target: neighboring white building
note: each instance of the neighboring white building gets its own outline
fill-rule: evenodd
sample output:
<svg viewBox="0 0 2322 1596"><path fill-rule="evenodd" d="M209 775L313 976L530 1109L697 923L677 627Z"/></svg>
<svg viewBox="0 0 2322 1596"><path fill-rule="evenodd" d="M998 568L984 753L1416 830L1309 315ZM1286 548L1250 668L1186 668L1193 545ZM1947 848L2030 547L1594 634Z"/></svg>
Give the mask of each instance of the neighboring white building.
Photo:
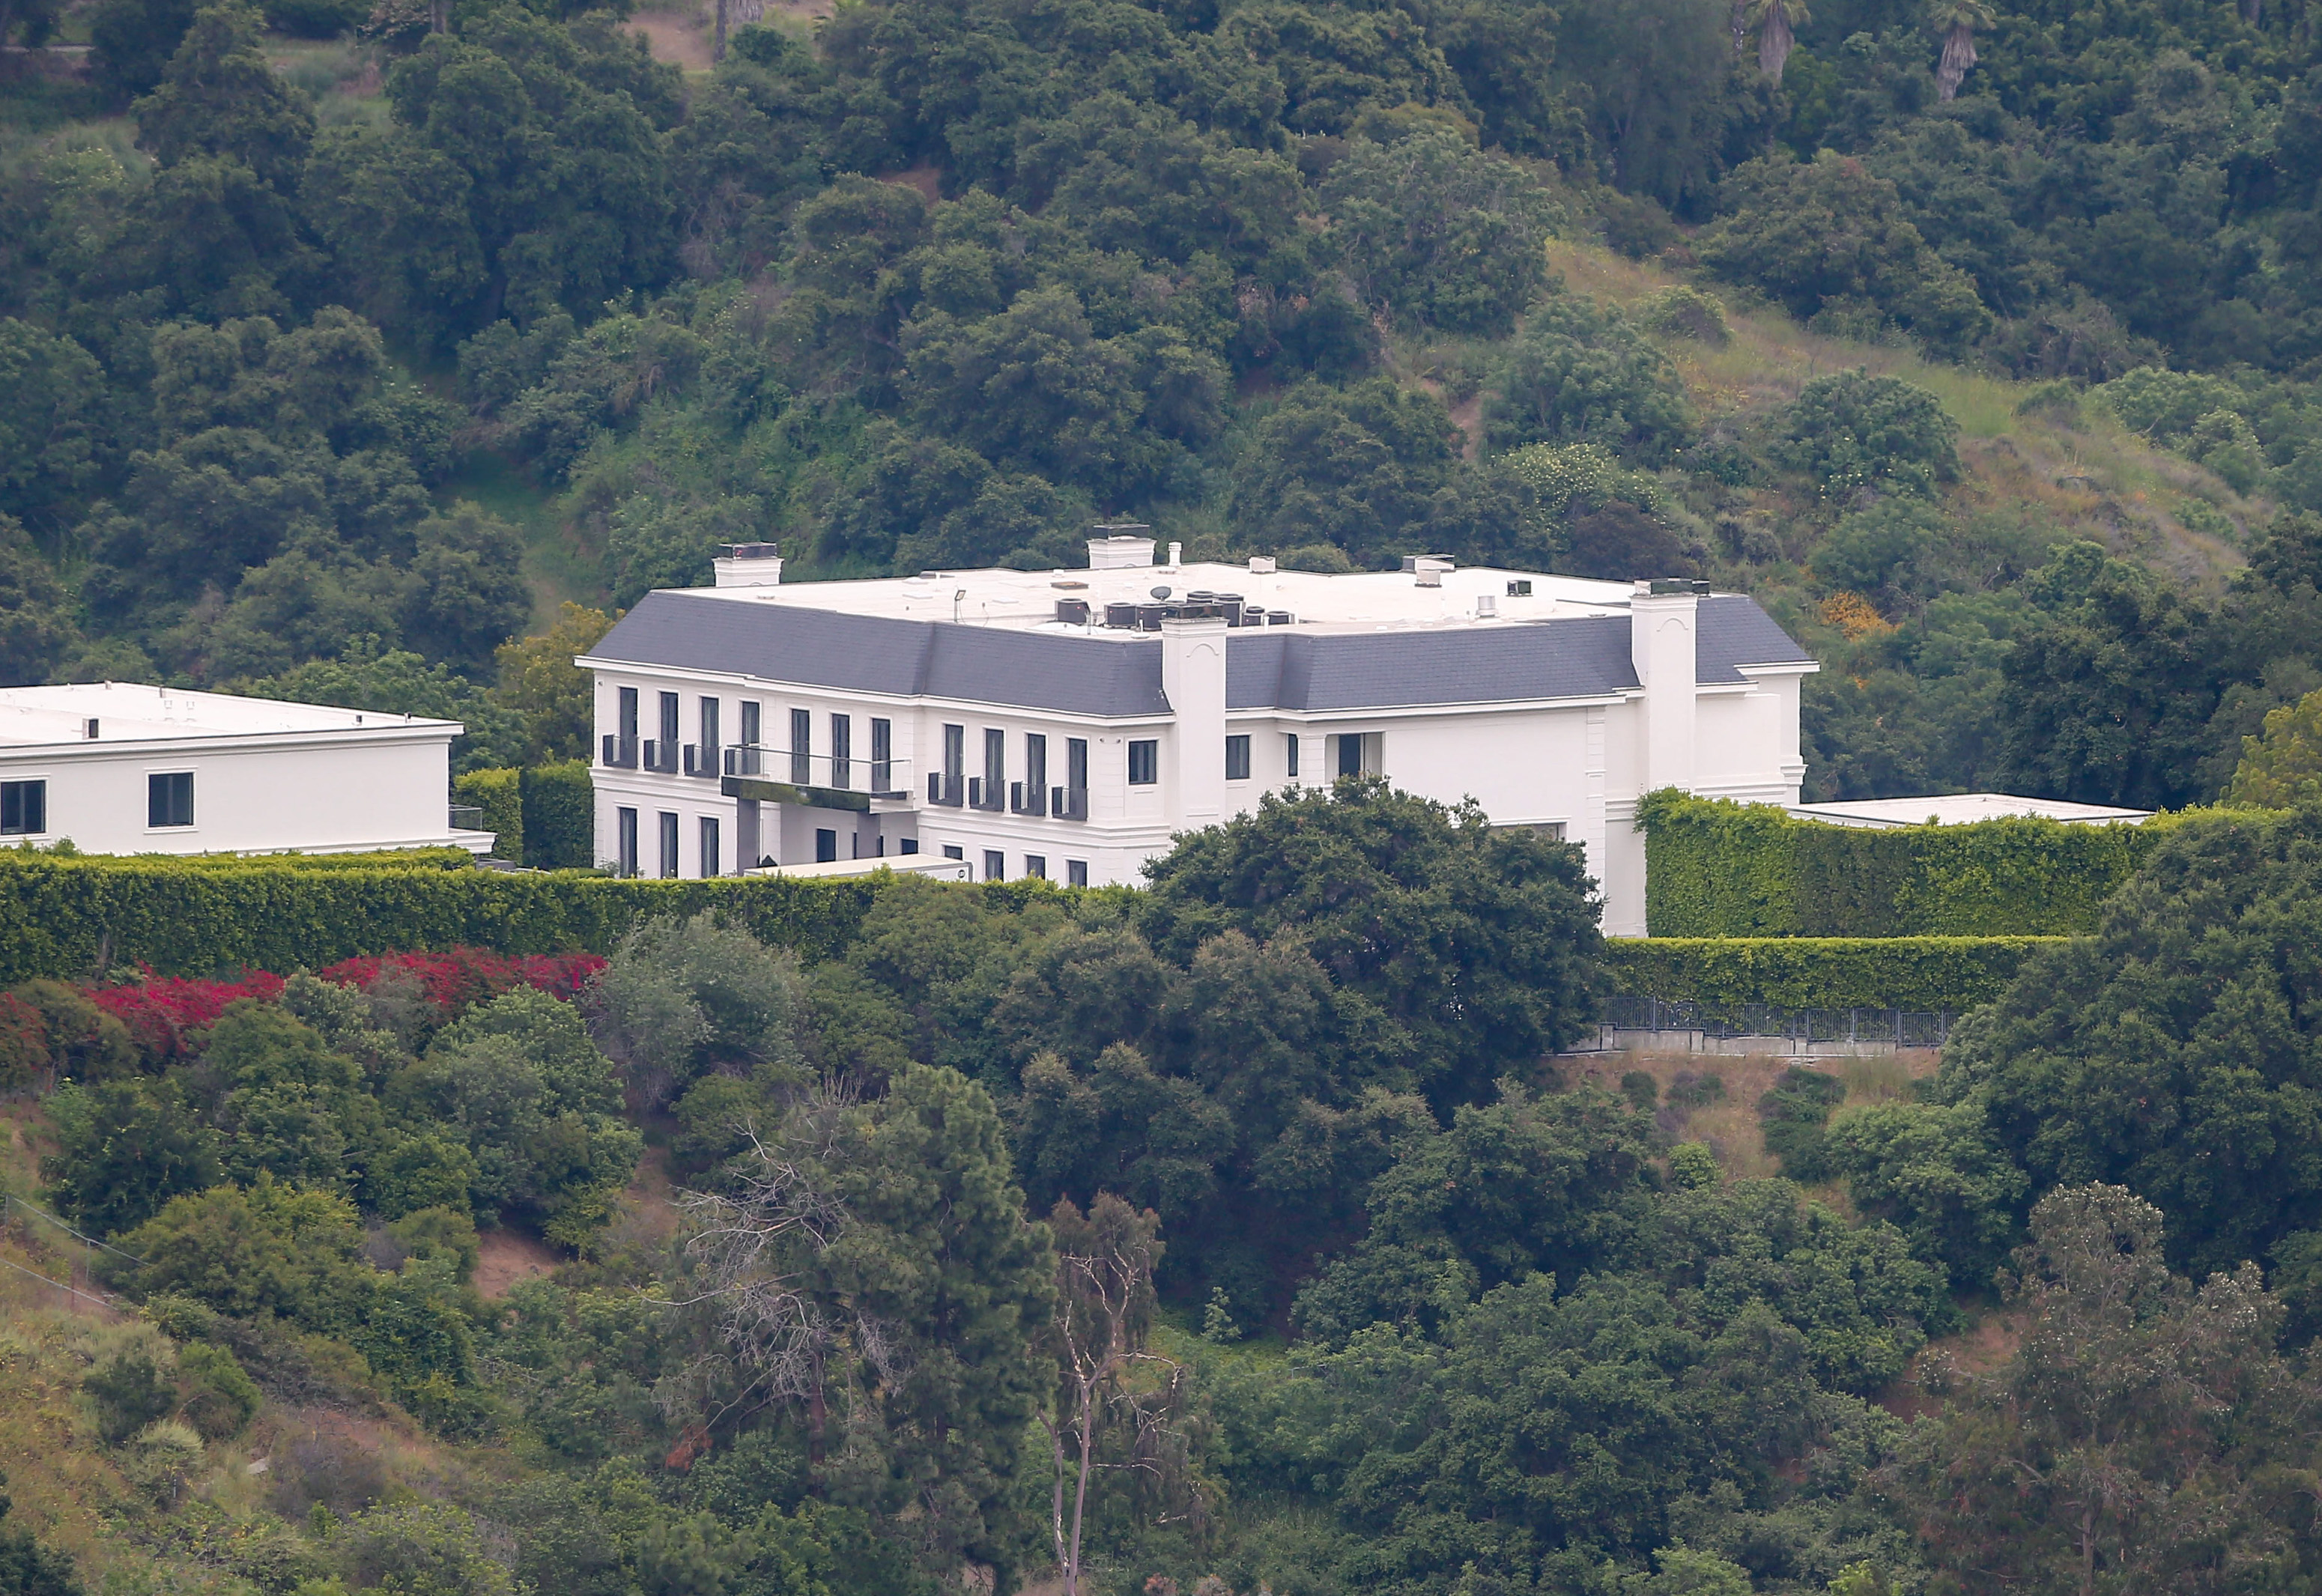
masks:
<svg viewBox="0 0 2322 1596"><path fill-rule="evenodd" d="M1870 829L1889 829L1928 824L1963 824L2002 818L2032 817L2083 825L2138 825L2153 816L2149 811L1993 793L1974 793L1837 801L1788 806L1792 816L1844 826Z"/></svg>
<svg viewBox="0 0 2322 1596"><path fill-rule="evenodd" d="M132 684L0 688L0 844L71 842L84 852L105 853L331 853L454 845L486 853L493 834L453 826L448 801L450 743L463 729L459 723Z"/></svg>
<svg viewBox="0 0 2322 1596"><path fill-rule="evenodd" d="M1708 594L1694 582L1619 584L1418 560L1405 572L1323 575L1211 563L1155 565L1149 538L1092 538L1089 570L939 572L908 578L782 585L772 545L745 546L718 562L718 587L648 594L580 664L595 672L599 859L623 871L691 878L753 866L926 853L965 861L984 879L1040 874L1067 883L1132 883L1176 834L1251 810L1265 791L1367 771L1446 803L1473 796L1496 825L1535 826L1581 843L1605 894L1608 932L1643 933L1644 849L1632 825L1638 797L1662 786L1750 801L1796 804L1799 796L1798 686L1814 661L1747 597Z"/></svg>

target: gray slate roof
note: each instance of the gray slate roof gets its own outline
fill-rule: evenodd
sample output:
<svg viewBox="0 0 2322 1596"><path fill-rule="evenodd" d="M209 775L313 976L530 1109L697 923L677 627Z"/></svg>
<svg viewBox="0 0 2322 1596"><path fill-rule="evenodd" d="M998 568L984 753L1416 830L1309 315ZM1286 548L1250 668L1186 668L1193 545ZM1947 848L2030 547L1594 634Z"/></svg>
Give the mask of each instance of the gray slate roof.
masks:
<svg viewBox="0 0 2322 1596"><path fill-rule="evenodd" d="M598 659L728 673L834 690L937 697L1064 713L1129 718L1167 715L1158 646L965 625L836 614L783 605L754 605L673 590L645 596L590 653ZM1229 631L1227 699L1231 709L1279 708L1309 712L1602 697L1637 688L1626 617L1615 616L1470 629L1347 634L1302 633L1294 628ZM1701 600L1696 634L1696 679L1703 684L1740 683L1740 666L1811 662L1811 658L1749 597L1723 596Z"/></svg>

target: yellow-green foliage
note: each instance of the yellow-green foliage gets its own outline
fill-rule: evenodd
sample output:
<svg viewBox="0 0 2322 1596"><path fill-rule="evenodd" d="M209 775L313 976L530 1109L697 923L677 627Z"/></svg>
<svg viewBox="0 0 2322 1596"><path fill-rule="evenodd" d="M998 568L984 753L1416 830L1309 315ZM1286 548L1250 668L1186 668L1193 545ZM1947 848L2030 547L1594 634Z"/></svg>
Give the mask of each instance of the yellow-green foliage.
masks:
<svg viewBox="0 0 2322 1596"><path fill-rule="evenodd" d="M525 856L522 799L522 771L512 767L470 771L453 780L453 802L482 810L480 828L496 833L495 852L498 858L521 862Z"/></svg>
<svg viewBox="0 0 2322 1596"><path fill-rule="evenodd" d="M1762 1003L1783 1008L1898 1008L1919 1012L1960 1012L2000 996L2029 954L2062 938L2034 936L1775 937L1659 937L1608 940L1604 953L1614 990L1727 1008Z"/></svg>
<svg viewBox="0 0 2322 1596"><path fill-rule="evenodd" d="M2225 799L2236 807L2281 807L2322 798L2322 689L2266 714L2260 736L2244 737L2242 755Z"/></svg>
<svg viewBox="0 0 2322 1596"><path fill-rule="evenodd" d="M1793 817L1779 807L1696 798L1667 789L1646 797L1637 824L1647 834L1649 926L1659 936L1759 937L2013 936L2069 935L2094 930L2099 907L2184 816L2159 816L2141 825L2092 826L2025 818L1884 829L1846 827Z"/></svg>

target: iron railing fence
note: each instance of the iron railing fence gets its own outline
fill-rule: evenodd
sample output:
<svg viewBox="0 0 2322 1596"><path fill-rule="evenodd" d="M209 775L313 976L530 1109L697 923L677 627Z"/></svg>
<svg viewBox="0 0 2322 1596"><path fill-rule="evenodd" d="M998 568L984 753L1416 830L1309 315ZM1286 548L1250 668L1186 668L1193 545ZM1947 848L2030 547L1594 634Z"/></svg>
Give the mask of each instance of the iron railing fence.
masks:
<svg viewBox="0 0 2322 1596"><path fill-rule="evenodd" d="M1696 1031L1710 1038L1770 1037L1802 1043L1890 1044L1898 1047L1942 1047L1957 1016L1947 1011L1916 1012L1893 1008L1789 1008L1766 1004L1717 1004L1620 994L1608 999L1601 1023L1617 1031Z"/></svg>

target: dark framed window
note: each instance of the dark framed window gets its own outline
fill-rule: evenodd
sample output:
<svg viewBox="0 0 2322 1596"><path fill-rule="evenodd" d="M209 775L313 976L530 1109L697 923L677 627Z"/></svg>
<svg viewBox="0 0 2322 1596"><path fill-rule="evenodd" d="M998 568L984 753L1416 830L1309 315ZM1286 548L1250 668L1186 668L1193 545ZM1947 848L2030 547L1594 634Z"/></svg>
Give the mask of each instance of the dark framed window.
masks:
<svg viewBox="0 0 2322 1596"><path fill-rule="evenodd" d="M673 747L680 740L680 694L673 692L661 692L659 696L659 738L664 748Z"/></svg>
<svg viewBox="0 0 2322 1596"><path fill-rule="evenodd" d="M1006 736L1004 730L988 727L983 733L983 776L988 803L993 795L1004 789L1006 762L1005 756Z"/></svg>
<svg viewBox="0 0 2322 1596"><path fill-rule="evenodd" d="M791 780L794 784L808 785L812 783L811 756L812 752L812 716L809 710L794 708L791 713Z"/></svg>
<svg viewBox="0 0 2322 1596"><path fill-rule="evenodd" d="M1005 856L1001 852L986 850L983 853L983 879L989 882L1005 880Z"/></svg>
<svg viewBox="0 0 2322 1596"><path fill-rule="evenodd" d="M850 789L852 782L852 720L849 715L833 713L830 717L831 748L829 786L839 789Z"/></svg>
<svg viewBox="0 0 2322 1596"><path fill-rule="evenodd" d="M1247 780L1251 772L1251 737L1247 734L1229 735L1225 741L1225 776L1228 780Z"/></svg>
<svg viewBox="0 0 2322 1596"><path fill-rule="evenodd" d="M1088 786L1088 740L1082 738L1067 739L1066 751L1066 785L1073 792L1084 792Z"/></svg>
<svg viewBox="0 0 2322 1596"><path fill-rule="evenodd" d="M837 834L835 828L816 828L816 862L835 862L837 858Z"/></svg>
<svg viewBox="0 0 2322 1596"><path fill-rule="evenodd" d="M699 701L700 743L705 752L705 767L714 768L717 762L714 752L721 745L721 700L712 697L702 697Z"/></svg>
<svg viewBox="0 0 2322 1596"><path fill-rule="evenodd" d="M915 838L901 838L899 845L900 853L904 855L916 855L919 850L919 841Z"/></svg>
<svg viewBox="0 0 2322 1596"><path fill-rule="evenodd" d="M635 877L639 872L639 811L633 807L623 807L617 809L617 831L616 864L617 873L623 877Z"/></svg>
<svg viewBox="0 0 2322 1596"><path fill-rule="evenodd" d="M640 690L631 687L617 688L617 734L625 743L634 743L639 735Z"/></svg>
<svg viewBox="0 0 2322 1596"><path fill-rule="evenodd" d="M964 861L964 846L952 844L946 844L942 846L942 856L947 860Z"/></svg>
<svg viewBox="0 0 2322 1596"><path fill-rule="evenodd" d="M1338 777L1358 777L1365 773L1365 736L1356 734L1342 734L1335 738L1337 752L1336 773Z"/></svg>
<svg viewBox="0 0 2322 1596"><path fill-rule="evenodd" d="M1027 734L1024 740L1025 760L1023 781L1027 811L1037 814L1045 812L1047 783L1047 737L1041 734Z"/></svg>
<svg viewBox="0 0 2322 1596"><path fill-rule="evenodd" d="M1026 854L1025 859L1025 875L1028 878L1045 880L1047 876L1047 862L1044 855L1033 854Z"/></svg>
<svg viewBox="0 0 2322 1596"><path fill-rule="evenodd" d="M149 774L149 828L188 827L194 825L194 779L191 771Z"/></svg>
<svg viewBox="0 0 2322 1596"><path fill-rule="evenodd" d="M0 782L0 834L37 835L47 832L45 780Z"/></svg>
<svg viewBox="0 0 2322 1596"><path fill-rule="evenodd" d="M1086 861L1068 860L1066 863L1066 880L1068 887L1085 888L1088 884L1088 866Z"/></svg>
<svg viewBox="0 0 2322 1596"><path fill-rule="evenodd" d="M1300 736L1296 734L1286 734L1285 740L1286 776L1294 779L1300 775Z"/></svg>
<svg viewBox="0 0 2322 1596"><path fill-rule="evenodd" d="M658 816L659 846L659 875L663 879L676 879L679 874L679 816L673 812L661 812Z"/></svg>
<svg viewBox="0 0 2322 1596"><path fill-rule="evenodd" d="M872 788L875 792L892 791L892 730L891 719L874 716L870 723L871 735Z"/></svg>
<svg viewBox="0 0 2322 1596"><path fill-rule="evenodd" d="M1131 740L1128 745L1128 780L1130 785L1147 785L1158 783L1158 740Z"/></svg>
<svg viewBox="0 0 2322 1596"><path fill-rule="evenodd" d="M721 828L719 819L714 816L701 816L699 823L700 862L700 875L705 879L718 876L722 870Z"/></svg>
<svg viewBox="0 0 2322 1596"><path fill-rule="evenodd" d="M739 732L741 743L755 747L762 740L762 707L759 703L745 701L740 705Z"/></svg>

